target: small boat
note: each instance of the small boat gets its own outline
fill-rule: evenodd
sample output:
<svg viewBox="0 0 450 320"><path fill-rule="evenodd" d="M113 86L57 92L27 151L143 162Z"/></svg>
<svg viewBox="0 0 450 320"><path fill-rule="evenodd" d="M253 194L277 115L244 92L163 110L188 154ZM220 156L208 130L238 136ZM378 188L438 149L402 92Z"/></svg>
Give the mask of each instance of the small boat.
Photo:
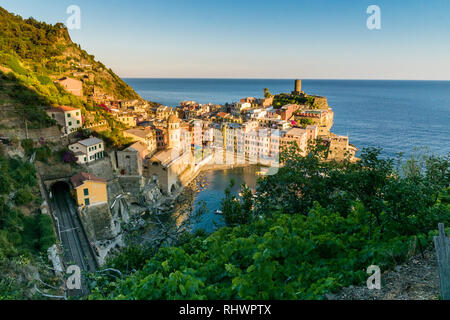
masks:
<svg viewBox="0 0 450 320"><path fill-rule="evenodd" d="M216 210L213 212L217 215L221 215L224 213L220 210Z"/></svg>

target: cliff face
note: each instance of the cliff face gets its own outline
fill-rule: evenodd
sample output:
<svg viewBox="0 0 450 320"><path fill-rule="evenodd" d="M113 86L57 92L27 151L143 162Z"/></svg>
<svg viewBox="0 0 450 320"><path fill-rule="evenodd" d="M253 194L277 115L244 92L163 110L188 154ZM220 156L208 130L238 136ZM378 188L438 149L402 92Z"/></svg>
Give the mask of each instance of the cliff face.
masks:
<svg viewBox="0 0 450 320"><path fill-rule="evenodd" d="M104 96L114 99L139 99L138 94L115 74L111 69L107 69L102 63L97 61L77 44L73 43L66 27L61 23L54 25L39 22L32 18L24 19L19 16L12 14L0 7L0 111L14 106L18 109L27 109L27 118L32 124L38 127L47 127L51 124L37 106L66 105L83 108L88 108L95 105L95 97ZM66 77L82 81L83 97L78 97L71 94L54 81Z"/></svg>

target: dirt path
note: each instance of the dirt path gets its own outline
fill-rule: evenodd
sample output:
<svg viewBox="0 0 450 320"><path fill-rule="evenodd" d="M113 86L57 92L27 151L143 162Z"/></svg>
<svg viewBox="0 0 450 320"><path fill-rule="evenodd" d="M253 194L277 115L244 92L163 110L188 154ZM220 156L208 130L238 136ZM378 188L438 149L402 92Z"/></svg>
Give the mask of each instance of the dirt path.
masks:
<svg viewBox="0 0 450 320"><path fill-rule="evenodd" d="M382 274L382 286L381 290L370 290L365 286L344 288L340 293L328 295L328 299L333 300L437 300L440 296L440 288L436 257L434 250L430 250L425 253L425 259L419 255L414 257L404 264L396 267L395 270L386 272Z"/></svg>

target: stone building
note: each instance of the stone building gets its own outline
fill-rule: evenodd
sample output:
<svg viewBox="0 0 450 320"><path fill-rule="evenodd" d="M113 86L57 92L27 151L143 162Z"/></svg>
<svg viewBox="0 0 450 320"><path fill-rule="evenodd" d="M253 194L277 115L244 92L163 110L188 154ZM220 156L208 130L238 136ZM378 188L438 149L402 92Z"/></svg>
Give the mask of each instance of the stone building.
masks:
<svg viewBox="0 0 450 320"><path fill-rule="evenodd" d="M265 108L269 107L273 105L274 97L270 97L268 98L263 98L259 100L260 106L264 108Z"/></svg>
<svg viewBox="0 0 450 320"><path fill-rule="evenodd" d="M302 80L295 80L295 86L294 93L297 93L298 94L302 92Z"/></svg>
<svg viewBox="0 0 450 320"><path fill-rule="evenodd" d="M124 150L115 152L116 156L116 163L117 169L121 175L134 176L142 176L145 158L150 154L150 152L147 147L147 145L139 141Z"/></svg>
<svg viewBox="0 0 450 320"><path fill-rule="evenodd" d="M149 178L154 182L158 184L163 194L168 195L173 195L183 186L188 183L194 168L193 167L194 163L192 153L190 150L181 154L179 149L166 149L168 150L160 151L146 161L144 172L144 175Z"/></svg>
<svg viewBox="0 0 450 320"><path fill-rule="evenodd" d="M325 140L329 143L329 150L327 160L332 160L341 161L345 159L350 159L348 160L353 161L356 153L359 150L354 146L349 143L349 138L346 136L333 135Z"/></svg>

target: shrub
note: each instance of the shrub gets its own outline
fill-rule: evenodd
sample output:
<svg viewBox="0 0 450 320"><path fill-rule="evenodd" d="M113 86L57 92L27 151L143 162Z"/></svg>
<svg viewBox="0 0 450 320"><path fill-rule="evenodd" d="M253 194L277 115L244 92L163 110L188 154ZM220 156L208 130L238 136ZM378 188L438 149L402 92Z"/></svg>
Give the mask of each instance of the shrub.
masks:
<svg viewBox="0 0 450 320"><path fill-rule="evenodd" d="M29 139L24 139L23 141L22 139L21 145L24 150L26 155L29 156L34 152L34 144L33 140Z"/></svg>
<svg viewBox="0 0 450 320"><path fill-rule="evenodd" d="M36 160L43 162L48 162L48 160L52 155L52 150L47 146L45 145L41 147L36 149Z"/></svg>
<svg viewBox="0 0 450 320"><path fill-rule="evenodd" d="M52 84L52 83L51 79L47 76L38 76L37 78L39 82L43 85L48 85Z"/></svg>
<svg viewBox="0 0 450 320"><path fill-rule="evenodd" d="M52 220L49 216L41 214L38 216L39 238L39 247L42 252L46 252L48 248L52 246L56 241L56 239L53 228L53 224Z"/></svg>
<svg viewBox="0 0 450 320"><path fill-rule="evenodd" d="M16 204L17 205L24 205L30 203L34 198L33 194L31 192L30 188L27 186L24 187L19 189L16 193L14 197L14 201Z"/></svg>

